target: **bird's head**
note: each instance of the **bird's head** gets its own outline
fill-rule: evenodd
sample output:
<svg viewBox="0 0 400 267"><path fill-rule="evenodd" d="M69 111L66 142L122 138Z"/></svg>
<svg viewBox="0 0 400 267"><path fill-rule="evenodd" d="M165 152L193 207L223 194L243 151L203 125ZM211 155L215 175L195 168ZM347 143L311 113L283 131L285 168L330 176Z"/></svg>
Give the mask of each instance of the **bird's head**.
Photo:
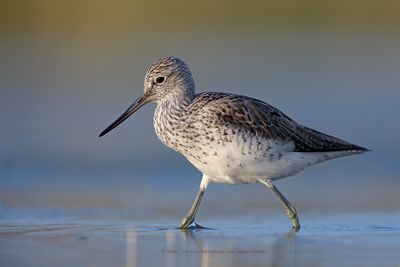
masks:
<svg viewBox="0 0 400 267"><path fill-rule="evenodd" d="M194 97L195 91L194 79L189 68L185 62L178 58L173 56L169 56L155 61L147 71L145 77L144 84L143 95L136 99L132 105L116 120L98 136L103 136L123 122L127 118L146 104L153 101L159 103L165 99L174 100L190 100Z"/></svg>

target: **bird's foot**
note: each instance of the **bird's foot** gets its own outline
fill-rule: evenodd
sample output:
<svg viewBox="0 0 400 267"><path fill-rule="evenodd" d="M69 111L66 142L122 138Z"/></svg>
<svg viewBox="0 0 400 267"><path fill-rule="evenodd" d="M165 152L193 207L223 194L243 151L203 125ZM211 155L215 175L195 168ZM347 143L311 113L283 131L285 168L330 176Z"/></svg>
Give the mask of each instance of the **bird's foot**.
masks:
<svg viewBox="0 0 400 267"><path fill-rule="evenodd" d="M179 229L188 229L191 224L193 223L194 219L194 217L184 217L184 218L181 223L179 227Z"/></svg>

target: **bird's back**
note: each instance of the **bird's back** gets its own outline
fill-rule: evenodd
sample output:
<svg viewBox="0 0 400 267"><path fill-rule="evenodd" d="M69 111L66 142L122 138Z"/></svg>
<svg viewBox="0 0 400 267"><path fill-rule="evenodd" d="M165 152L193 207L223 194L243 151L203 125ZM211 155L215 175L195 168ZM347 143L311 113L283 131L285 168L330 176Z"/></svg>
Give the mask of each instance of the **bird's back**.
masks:
<svg viewBox="0 0 400 267"><path fill-rule="evenodd" d="M349 151L360 152L368 150L340 139L299 124L278 109L262 101L250 97L225 93L210 92L198 93L189 108L192 112L192 122L198 122L198 118L207 115L209 123L214 123L220 125L222 131L226 128L233 129L267 139L292 142L294 143L293 151L298 152L319 152L342 151Z"/></svg>

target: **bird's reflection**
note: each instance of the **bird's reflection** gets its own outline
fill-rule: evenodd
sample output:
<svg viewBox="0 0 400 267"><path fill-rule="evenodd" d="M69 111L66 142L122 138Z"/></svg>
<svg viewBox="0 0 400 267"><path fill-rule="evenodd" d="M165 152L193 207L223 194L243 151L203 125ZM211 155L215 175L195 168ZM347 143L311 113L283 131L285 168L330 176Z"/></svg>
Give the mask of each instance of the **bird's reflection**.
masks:
<svg viewBox="0 0 400 267"><path fill-rule="evenodd" d="M296 241L298 238L294 232L276 234L272 232L265 233L261 230L250 230L243 229L242 234L240 229L231 230L222 232L215 230L214 235L212 230L205 228L194 227L184 230L173 228L156 229L161 234L160 238L166 240L163 246L161 242L162 252L161 261L163 261L165 266L188 266L195 265L206 267L211 265L226 266L240 266L246 258L251 259L258 266L295 266L296 246ZM140 245L140 232L133 228L126 231L126 267L134 267L138 266L139 255L138 248Z"/></svg>
<svg viewBox="0 0 400 267"><path fill-rule="evenodd" d="M210 266L209 263L210 258L209 247L207 243L201 238L197 238L196 233L203 231L211 230L213 229L203 227L197 224L187 229L181 229L180 232L183 242L183 247L188 248L188 253L184 253L186 257L192 257L192 259L197 258L197 265L202 267L206 267Z"/></svg>
<svg viewBox="0 0 400 267"><path fill-rule="evenodd" d="M166 243L165 246L166 252L164 253L165 257L165 266L170 267L176 266L175 260L176 256L176 253L169 253L169 251L176 251L176 230L174 229L168 229L166 232L165 239Z"/></svg>
<svg viewBox="0 0 400 267"><path fill-rule="evenodd" d="M137 234L135 229L131 228L129 228L126 233L126 267L136 267L137 265Z"/></svg>
<svg viewBox="0 0 400 267"><path fill-rule="evenodd" d="M261 266L283 266L288 267L295 266L295 252L297 236L295 232L284 233L267 235L252 235L237 239L235 237L234 241L238 242L238 246L233 245L232 251L236 248L240 248L240 244L244 241L255 244L259 243L258 251L266 251L269 253L261 254L256 253L255 255L260 256L260 259L264 262L259 262ZM249 252L250 254L232 253L216 254L210 253L210 247L213 248L214 234L211 239L209 235L202 235L207 229L190 229L179 231L183 242L182 246L188 248L192 247L194 250L200 252L195 254L187 255L187 256L193 257L198 254L198 266L209 266L211 260L218 258L219 259L218 263L224 266L234 266L237 258L250 256L252 250L238 249L245 252ZM175 235L175 237L179 237L179 235Z"/></svg>
<svg viewBox="0 0 400 267"><path fill-rule="evenodd" d="M272 266L280 266L291 267L296 266L295 263L295 251L296 245L295 247L297 237L295 232L288 232L290 233L286 233L278 235L275 240L272 247Z"/></svg>

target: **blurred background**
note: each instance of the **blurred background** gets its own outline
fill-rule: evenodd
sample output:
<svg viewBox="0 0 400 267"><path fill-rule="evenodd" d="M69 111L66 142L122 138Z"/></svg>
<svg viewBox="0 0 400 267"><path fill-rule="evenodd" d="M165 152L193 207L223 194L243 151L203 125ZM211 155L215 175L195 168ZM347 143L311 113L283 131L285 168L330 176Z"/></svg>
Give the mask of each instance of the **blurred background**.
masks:
<svg viewBox="0 0 400 267"><path fill-rule="evenodd" d="M202 176L183 157L163 146L154 133L152 122L154 103L147 106L105 137L97 138L98 134L124 111L141 92L145 72L154 59L170 55L179 56L189 64L194 75L198 91L225 91L259 98L279 108L300 123L371 149L367 154L333 161L311 168L295 177L276 183L301 212L360 211L399 211L399 189L400 83L400 2L387 0L375 1L316 1L311 0L263 1L142 1L35 0L15 1L3 0L0 9L0 159L0 218L64 217L71 213L81 216L139 219L163 216L178 222L190 205ZM270 208L284 215L275 197L261 186L234 186L212 185L200 211L203 219L259 212L263 216ZM225 203L221 202L221 194L225 194Z"/></svg>

